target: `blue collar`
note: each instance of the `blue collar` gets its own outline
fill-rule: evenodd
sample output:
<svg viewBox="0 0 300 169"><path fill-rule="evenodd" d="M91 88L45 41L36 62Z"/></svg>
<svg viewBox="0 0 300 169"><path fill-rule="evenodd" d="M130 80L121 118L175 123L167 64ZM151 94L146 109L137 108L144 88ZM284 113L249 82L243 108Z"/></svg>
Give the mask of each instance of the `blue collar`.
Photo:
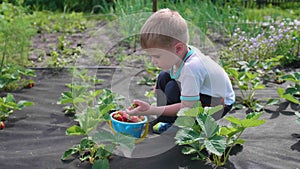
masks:
<svg viewBox="0 0 300 169"><path fill-rule="evenodd" d="M176 80L176 78L177 80L179 76L186 60L192 55L194 51L190 48L189 47L190 50L189 51L185 56L180 66L174 76L173 71L173 67L171 67L170 72L170 76L171 78Z"/></svg>

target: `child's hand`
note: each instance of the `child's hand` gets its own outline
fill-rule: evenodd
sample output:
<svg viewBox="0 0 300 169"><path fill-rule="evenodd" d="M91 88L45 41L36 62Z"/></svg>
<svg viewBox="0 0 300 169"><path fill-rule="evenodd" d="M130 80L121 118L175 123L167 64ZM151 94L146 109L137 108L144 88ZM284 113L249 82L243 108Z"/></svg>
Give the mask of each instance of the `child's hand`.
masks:
<svg viewBox="0 0 300 169"><path fill-rule="evenodd" d="M147 115L147 112L150 108L150 104L149 104L146 102L139 100L134 100L133 103L134 106L129 107L126 111L129 115Z"/></svg>

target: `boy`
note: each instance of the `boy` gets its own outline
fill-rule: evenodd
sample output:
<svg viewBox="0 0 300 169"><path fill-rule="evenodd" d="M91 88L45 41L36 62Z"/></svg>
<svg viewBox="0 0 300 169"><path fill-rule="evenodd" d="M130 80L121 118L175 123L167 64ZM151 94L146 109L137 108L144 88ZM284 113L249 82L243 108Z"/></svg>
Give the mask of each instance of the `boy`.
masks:
<svg viewBox="0 0 300 169"><path fill-rule="evenodd" d="M157 106L151 106L146 102L139 100L132 101L138 106L133 109L130 108L126 111L131 115L156 115L160 116L157 121L172 123L175 121L177 113L181 108L187 107L191 107L200 100L203 106L208 106L225 105L221 117L223 117L232 107L232 105L235 101L235 94L228 76L222 68L208 56L204 56L199 50L191 46L188 46L189 38L189 34L187 24L178 12L172 11L169 9L161 9L150 16L142 28L140 35L141 46L151 57L152 62L163 70L158 77L156 86L157 102Z"/></svg>

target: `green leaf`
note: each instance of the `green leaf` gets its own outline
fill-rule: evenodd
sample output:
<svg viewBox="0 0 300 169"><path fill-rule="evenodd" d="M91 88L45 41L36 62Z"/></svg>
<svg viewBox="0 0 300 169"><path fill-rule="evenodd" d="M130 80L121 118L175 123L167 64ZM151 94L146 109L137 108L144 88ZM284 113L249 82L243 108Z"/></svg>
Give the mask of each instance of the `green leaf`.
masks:
<svg viewBox="0 0 300 169"><path fill-rule="evenodd" d="M5 100L6 103L11 102L16 102L16 100L15 100L13 95L9 93L8 93Z"/></svg>
<svg viewBox="0 0 300 169"><path fill-rule="evenodd" d="M107 159L99 159L95 161L92 167L92 169L109 169L109 160Z"/></svg>
<svg viewBox="0 0 300 169"><path fill-rule="evenodd" d="M73 101L72 92L68 91L69 92L64 92L62 93L60 98L58 100L57 104L61 104L72 103Z"/></svg>
<svg viewBox="0 0 300 169"><path fill-rule="evenodd" d="M239 88L243 90L248 90L248 84L241 84L243 85L239 85Z"/></svg>
<svg viewBox="0 0 300 169"><path fill-rule="evenodd" d="M227 72L230 76L231 75L236 79L238 79L239 74L237 70L233 68L229 68L228 70L227 68Z"/></svg>
<svg viewBox="0 0 300 169"><path fill-rule="evenodd" d="M66 134L69 135L85 135L86 133L82 128L76 125L72 125L74 126L70 127L66 130Z"/></svg>
<svg viewBox="0 0 300 169"><path fill-rule="evenodd" d="M77 97L73 99L73 103L75 104L78 103L82 103L88 101L84 98L80 97Z"/></svg>
<svg viewBox="0 0 300 169"><path fill-rule="evenodd" d="M205 137L209 138L213 136L217 133L219 129L219 125L217 123L213 118L214 117L209 116L205 114L199 114L196 119L201 128L205 134L206 135Z"/></svg>
<svg viewBox="0 0 300 169"><path fill-rule="evenodd" d="M71 148L66 151L64 153L61 158L61 160L65 160L70 157L70 156L79 152L78 149L72 148Z"/></svg>
<svg viewBox="0 0 300 169"><path fill-rule="evenodd" d="M295 97L290 94L284 94L282 98L283 98L292 102L296 104L300 104L300 101Z"/></svg>
<svg viewBox="0 0 300 169"><path fill-rule="evenodd" d="M296 78L297 82L300 82L300 73L298 72L294 72L295 80Z"/></svg>
<svg viewBox="0 0 300 169"><path fill-rule="evenodd" d="M297 83L300 82L300 74L297 72L293 73L295 74L290 74L281 76L281 79L293 82Z"/></svg>
<svg viewBox="0 0 300 169"><path fill-rule="evenodd" d="M244 119L242 120L241 121L241 126L245 128L250 127L254 127L259 126L265 123L265 120L258 120L248 119Z"/></svg>
<svg viewBox="0 0 300 169"><path fill-rule="evenodd" d="M114 135L110 132L103 130L99 130L94 136L92 140L93 140L99 144L103 143L101 142L107 142L105 141L109 142L113 142L115 139L114 140Z"/></svg>
<svg viewBox="0 0 300 169"><path fill-rule="evenodd" d="M254 85L253 89L256 90L266 89L265 88L266 86L262 84L258 84Z"/></svg>
<svg viewBox="0 0 300 169"><path fill-rule="evenodd" d="M196 117L197 115L198 114L203 112L203 108L201 107L197 107L193 108L184 108L180 110L177 114L179 116L185 116Z"/></svg>
<svg viewBox="0 0 300 169"><path fill-rule="evenodd" d="M80 147L84 149L90 149L88 148L93 147L94 143L95 145L94 141L86 137L85 137L81 140L80 145Z"/></svg>
<svg viewBox="0 0 300 169"><path fill-rule="evenodd" d="M292 87L290 87L285 90L285 94L289 94L293 95L299 92L296 88Z"/></svg>
<svg viewBox="0 0 300 169"><path fill-rule="evenodd" d="M95 97L104 92L102 91L104 90L97 90L93 92L93 96Z"/></svg>
<svg viewBox="0 0 300 169"><path fill-rule="evenodd" d="M113 134L107 131L103 130L100 130L94 135L93 140L99 144L103 142L111 142L119 145L125 148L127 148L131 151L133 150L136 138L122 134L118 132L117 133L113 135Z"/></svg>
<svg viewBox="0 0 300 169"><path fill-rule="evenodd" d="M135 145L135 141L137 139L134 137L128 136L118 132L114 135L115 139L115 143L118 144L119 144L123 147L127 148L131 151L132 151Z"/></svg>
<svg viewBox="0 0 300 169"><path fill-rule="evenodd" d="M236 142L234 143L238 144L243 145L245 141L246 140L240 139L234 141Z"/></svg>
<svg viewBox="0 0 300 169"><path fill-rule="evenodd" d="M280 103L280 100L278 99L272 99L272 98L268 100L266 104L266 106L269 105L275 105Z"/></svg>
<svg viewBox="0 0 300 169"><path fill-rule="evenodd" d="M253 79L257 77L259 75L256 73L247 72L245 73L246 75L249 79Z"/></svg>
<svg viewBox="0 0 300 169"><path fill-rule="evenodd" d="M200 132L198 131L193 130L190 128L184 128L186 129L181 129L177 131L175 138L176 139L176 143L180 145L189 145L198 141L204 140L204 138L200 136Z"/></svg>
<svg viewBox="0 0 300 169"><path fill-rule="evenodd" d="M196 148L185 146L187 147L183 147L182 152L182 153L187 155L197 153L197 149L194 149Z"/></svg>
<svg viewBox="0 0 300 169"><path fill-rule="evenodd" d="M110 104L101 106L99 106L99 110L101 113L102 114L108 114L108 112L112 110L114 107L115 109L115 104L111 104L113 103Z"/></svg>
<svg viewBox="0 0 300 169"><path fill-rule="evenodd" d="M241 126L241 120L235 117L231 116L228 116L224 118L234 124Z"/></svg>
<svg viewBox="0 0 300 169"><path fill-rule="evenodd" d="M251 108L255 111L261 111L264 107L264 106L256 102L252 103L254 104Z"/></svg>
<svg viewBox="0 0 300 169"><path fill-rule="evenodd" d="M212 153L217 155L218 156L222 156L222 155L224 152L226 147L226 143L223 137L219 136L215 136L211 138L212 139L206 140L204 142L204 144L207 150Z"/></svg>
<svg viewBox="0 0 300 169"><path fill-rule="evenodd" d="M220 135L224 136L228 136L226 137L230 138L234 135L242 131L242 128L238 127L234 127L222 126L220 131Z"/></svg>
<svg viewBox="0 0 300 169"><path fill-rule="evenodd" d="M259 118L259 116L260 118L263 113L261 112L253 112L248 114L247 113L246 119L250 119L255 120Z"/></svg>
<svg viewBox="0 0 300 169"><path fill-rule="evenodd" d="M116 145L112 143L110 144L101 144L101 148L100 146L97 150L97 152L95 156L95 157L102 158L107 158L112 155L112 153L116 147Z"/></svg>
<svg viewBox="0 0 300 169"><path fill-rule="evenodd" d="M176 120L174 124L175 125L181 128L191 128L195 123L195 119L193 117L183 116L179 116Z"/></svg>
<svg viewBox="0 0 300 169"><path fill-rule="evenodd" d="M278 87L277 90L278 94L280 98L283 98L283 96L285 92L283 88Z"/></svg>
<svg viewBox="0 0 300 169"><path fill-rule="evenodd" d="M85 113L77 114L77 119L79 122L82 129L88 133L92 131L101 121L103 121L105 120L101 118L102 116L98 111L97 109L95 110L91 108L88 108Z"/></svg>
<svg viewBox="0 0 300 169"><path fill-rule="evenodd" d="M258 60L251 60L248 65L250 67L254 67L258 62Z"/></svg>
<svg viewBox="0 0 300 169"><path fill-rule="evenodd" d="M23 101L19 101L17 104L18 107L21 108L31 106L35 105L34 104L34 102L32 102L21 100Z"/></svg>
<svg viewBox="0 0 300 169"><path fill-rule="evenodd" d="M221 105L217 105L219 106L211 107L206 107L204 108L204 112L209 115L211 115L223 109L223 106Z"/></svg>

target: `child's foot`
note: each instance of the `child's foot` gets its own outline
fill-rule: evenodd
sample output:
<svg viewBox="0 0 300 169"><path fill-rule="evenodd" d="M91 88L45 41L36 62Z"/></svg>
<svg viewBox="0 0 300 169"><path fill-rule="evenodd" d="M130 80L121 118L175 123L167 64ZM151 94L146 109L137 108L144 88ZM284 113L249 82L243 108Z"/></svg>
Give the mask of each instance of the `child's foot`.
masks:
<svg viewBox="0 0 300 169"><path fill-rule="evenodd" d="M171 127L172 124L170 123L159 122L157 123L152 127L153 133L160 134L167 130L170 126Z"/></svg>

